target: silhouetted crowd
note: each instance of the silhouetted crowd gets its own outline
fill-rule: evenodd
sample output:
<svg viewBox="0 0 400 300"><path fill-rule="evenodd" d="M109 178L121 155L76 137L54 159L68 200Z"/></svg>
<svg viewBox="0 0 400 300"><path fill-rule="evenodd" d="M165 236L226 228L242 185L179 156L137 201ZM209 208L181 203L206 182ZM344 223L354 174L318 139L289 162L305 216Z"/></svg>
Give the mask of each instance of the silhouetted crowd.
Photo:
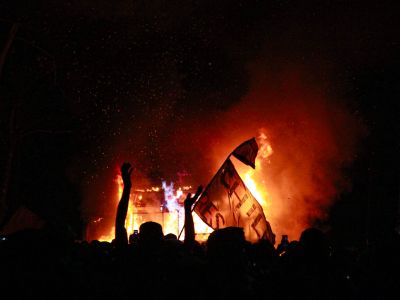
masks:
<svg viewBox="0 0 400 300"><path fill-rule="evenodd" d="M130 180L131 168L129 164L124 164L121 169L124 185L124 190L117 211L115 239L111 242L87 241L69 241L50 229L21 231L10 236L0 242L1 291L4 299L126 299L328 299L386 299L399 297L400 282L399 269L400 240L397 232L387 236L382 242L363 249L355 248L335 248L325 233L317 228L308 228L304 230L298 240L289 241L284 239L276 246L273 241L261 240L253 244L245 240L242 228L231 227L215 230L204 243L196 242L191 209L201 191L201 186L193 197L189 193L185 202L185 240L180 242L174 234L165 234L160 224L153 222L146 222L141 225L138 233L127 237L124 224L131 185Z"/></svg>

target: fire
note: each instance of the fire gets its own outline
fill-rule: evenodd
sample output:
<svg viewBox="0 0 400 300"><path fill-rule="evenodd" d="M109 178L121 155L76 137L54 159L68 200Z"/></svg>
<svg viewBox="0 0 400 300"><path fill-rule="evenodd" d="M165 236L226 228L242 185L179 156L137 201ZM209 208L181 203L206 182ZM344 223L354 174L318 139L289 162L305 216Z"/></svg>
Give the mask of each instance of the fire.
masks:
<svg viewBox="0 0 400 300"><path fill-rule="evenodd" d="M266 135L262 129L260 129L260 133L258 137L257 136L257 141L259 148L258 154L255 163L256 168L254 169L248 167L239 162L234 165L246 186L262 207L265 215L268 221L270 221L271 210L272 206L272 199L271 195L268 190L264 176L265 172L264 167L271 163L270 158L273 153L272 147Z"/></svg>
<svg viewBox="0 0 400 300"><path fill-rule="evenodd" d="M131 192L125 226L129 237L135 230L139 230L139 226L146 221L155 221L160 223L163 227L164 233L173 233L182 240L184 239L184 233L182 230L184 223L184 212L183 203L187 194L193 190L192 186L184 186L175 188L173 182L169 183L162 181L161 187L154 187L142 189L135 189ZM264 181L262 177L263 162L269 162L269 157L274 153L265 133L261 133L257 139L259 150L256 162L256 169L254 170L237 162L236 167L244 182L250 191L260 203L264 210L265 214L268 219L268 213L271 206L271 200ZM203 222L197 214L193 213L193 219L195 227L196 237L197 241L206 241L213 229ZM147 207L141 208L140 203L143 199L144 193L163 192L164 204L159 207ZM123 191L123 182L121 176L117 175L115 181L117 185L117 193L115 199L115 207L117 206ZM112 227L109 234L101 236L98 240L111 241L114 237L114 227Z"/></svg>
<svg viewBox="0 0 400 300"><path fill-rule="evenodd" d="M232 161L245 184L262 206L266 217L278 239L283 234L288 235L289 239L298 239L302 231L309 226L329 226L328 212L341 193L351 187L352 182L343 172L353 161L358 150L360 139L367 133L362 120L348 108L345 101L334 97L331 89L326 90L328 82L311 81L307 70L290 68L279 73L269 73L270 67L260 60L260 64L252 64L248 93L225 110L202 115L202 122L182 121L169 123L166 129L168 138L160 139L159 146L166 150L165 157L175 157L178 152L183 166L191 166L198 184L204 184L211 178L210 170L217 171L229 152L242 142L252 136L260 127L265 128L258 138L259 149L255 170L232 158ZM101 237L110 240L114 234L113 228L105 222L111 219L104 210L99 210L103 221L91 222L94 231L91 237L99 237L97 230L106 228L112 234ZM165 233L171 232L178 233L177 227L182 228L182 219L179 214L165 229ZM211 231L194 213L193 215L197 232ZM132 193L132 200L140 193L143 197L154 189L141 188ZM159 161L160 167L176 173L176 169L169 166L169 159ZM114 190L109 207L116 207L120 193ZM127 219L134 226L141 222L131 217L131 210ZM182 194L179 201L191 190L182 188ZM94 197L88 197L88 206L97 207L97 203L89 205ZM146 151L138 160L146 161ZM185 173L178 173L179 177L184 177ZM158 192L164 193L160 185ZM173 151L168 150L173 145Z"/></svg>
<svg viewBox="0 0 400 300"><path fill-rule="evenodd" d="M175 191L174 183L167 184L164 180L161 187L154 187L143 189L135 189L131 192L127 215L125 222L125 227L129 237L135 230L139 230L140 225L147 221L155 221L161 224L163 227L164 234L173 233L182 240L184 239L184 232L181 233L184 223L184 212L183 203L187 193L193 189L192 186L186 186L178 187ZM143 199L143 194L162 191L164 195L165 206L155 207L142 207L135 205ZM205 241L213 230L207 225L194 213L193 218L197 235L196 239L199 241ZM123 192L123 182L121 176L117 175L115 181L117 185L117 191L115 199L115 206L116 208ZM98 240L103 241L113 241L115 227L113 226L108 233L99 237ZM99 222L96 219L95 223Z"/></svg>
<svg viewBox="0 0 400 300"><path fill-rule="evenodd" d="M239 173L241 175L242 179L247 187L253 195L259 202L262 206L265 212L267 211L270 205L268 200L270 197L267 190L265 185L265 181L263 178L259 178L263 171L263 166L262 162L266 161L269 162L269 157L274 153L265 133L261 132L257 140L259 147L258 155L255 164L257 169L246 168L246 172L241 174Z"/></svg>

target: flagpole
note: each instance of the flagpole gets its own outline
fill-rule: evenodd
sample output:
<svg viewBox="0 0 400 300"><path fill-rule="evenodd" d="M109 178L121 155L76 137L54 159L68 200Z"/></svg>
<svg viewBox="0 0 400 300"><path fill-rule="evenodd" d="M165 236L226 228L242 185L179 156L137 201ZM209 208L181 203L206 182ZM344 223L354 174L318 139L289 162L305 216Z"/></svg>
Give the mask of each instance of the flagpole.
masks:
<svg viewBox="0 0 400 300"><path fill-rule="evenodd" d="M228 159L230 159L231 156L233 152L233 150L224 161L223 163L218 170L214 175L207 185L203 191L206 191L207 189L214 180L217 175L222 169ZM191 209L191 213L193 212L198 202L198 200L201 196L201 194L193 205ZM180 238L181 234L182 234L185 227L185 224L184 224L178 236L178 241Z"/></svg>

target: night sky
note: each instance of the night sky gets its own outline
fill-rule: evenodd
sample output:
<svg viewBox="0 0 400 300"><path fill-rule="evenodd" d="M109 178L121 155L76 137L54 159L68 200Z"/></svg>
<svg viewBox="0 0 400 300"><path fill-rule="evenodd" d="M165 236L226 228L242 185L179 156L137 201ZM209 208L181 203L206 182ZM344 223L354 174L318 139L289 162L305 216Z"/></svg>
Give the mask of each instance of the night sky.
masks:
<svg viewBox="0 0 400 300"><path fill-rule="evenodd" d="M357 133L349 135L346 129L337 135L354 139L354 146L343 174L352 187L339 195L339 199L330 211L328 220L335 234L346 240L361 240L379 238L385 230L392 229L399 214L398 141L399 57L399 24L394 7L385 1L222 1L132 1L120 0L22 1L0 2L1 45L3 49L13 23L18 25L17 32L5 61L0 80L1 148L1 170L7 170L8 155L12 152L14 156L7 199L11 210L19 203L25 203L53 222L67 224L76 233L87 219L105 213L118 168L122 161L131 161L135 168L134 180L138 185L159 184L161 179L179 181L178 173L188 175L183 181L192 184L206 184L216 170L214 162L210 163L212 149L226 143L239 129L243 99L253 91L254 83L265 77L270 86L279 86L282 77L300 78L303 87L311 86L335 103L331 107L342 106L358 126ZM281 100L271 100L272 107L278 107ZM5 171L0 174L2 181L6 178ZM237 145L237 139L228 146Z"/></svg>

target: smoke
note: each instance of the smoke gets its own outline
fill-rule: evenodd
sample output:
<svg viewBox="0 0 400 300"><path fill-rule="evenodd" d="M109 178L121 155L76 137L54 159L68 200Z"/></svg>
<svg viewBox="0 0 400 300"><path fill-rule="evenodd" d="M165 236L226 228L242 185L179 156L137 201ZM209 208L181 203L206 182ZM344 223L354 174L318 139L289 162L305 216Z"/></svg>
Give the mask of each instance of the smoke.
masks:
<svg viewBox="0 0 400 300"><path fill-rule="evenodd" d="M143 156L140 160L140 153L145 154L149 151L136 151L134 155L118 147L113 147L121 153L117 157L118 162L131 156L135 166L137 160L140 165L158 171L156 176L147 174L145 170L138 169L134 177L135 184L143 186L160 185L162 180L178 182L178 173L187 174L183 182L194 187L201 184L206 185L233 149L244 141L261 133L265 134L273 150L271 155L266 159L262 160L252 176L264 199L258 199L263 205L265 214L278 238L283 234L288 234L290 239L298 239L302 231L307 227L323 223L327 218L329 211L341 192L351 187L351 183L343 170L350 165L357 153L357 145L365 130L361 121L344 100L332 93L332 83L317 76L318 72L299 66L288 67L276 72L271 72L263 62L248 66L249 82L247 93L223 110L209 110L198 107L183 118L168 117L151 120L151 126L160 132L156 142L136 136L135 143L138 148L157 150L157 155L150 160ZM115 196L115 183L111 180L105 180L110 186L106 193L113 202L105 201L102 205L114 208L118 200ZM238 170L241 175L248 171L249 167L236 163ZM108 174L108 178L116 175L118 170L114 168L114 174ZM154 182L154 177L159 177L159 182ZM169 109L176 112L177 106ZM140 128L145 128L146 122Z"/></svg>
<svg viewBox="0 0 400 300"><path fill-rule="evenodd" d="M266 72L259 66L250 68L251 80L247 94L227 111L208 115L207 113L197 116L200 120L184 125L185 130L176 130L179 134L173 137L186 142L178 144L175 140L176 152L182 153L181 158L189 156L191 160L191 171L200 184L207 184L210 179L232 150L245 140L262 133L266 134L274 154L263 160L253 176L266 198L265 213L276 235L288 234L291 239L298 239L302 230L325 220L329 213L329 209L342 191L350 188L351 182L345 176L344 169L350 165L356 154L357 144L364 131L361 121L350 111L345 102L330 94L326 82L316 80L304 69L298 67L276 73ZM242 175L248 168L238 164L237 169Z"/></svg>

